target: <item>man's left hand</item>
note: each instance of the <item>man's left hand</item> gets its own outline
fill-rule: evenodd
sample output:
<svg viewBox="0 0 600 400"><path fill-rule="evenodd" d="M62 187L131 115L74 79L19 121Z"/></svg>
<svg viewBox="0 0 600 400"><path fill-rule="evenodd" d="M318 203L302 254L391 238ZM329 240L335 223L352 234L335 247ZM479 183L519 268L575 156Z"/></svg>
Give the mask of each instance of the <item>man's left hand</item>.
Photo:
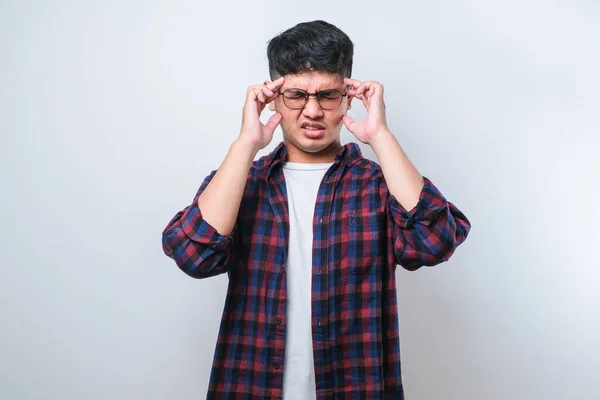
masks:
<svg viewBox="0 0 600 400"><path fill-rule="evenodd" d="M343 123L347 128L357 139L366 144L370 144L378 135L384 132L389 132L386 120L385 106L383 98L384 90L383 85L376 81L370 81L362 82L354 79L344 78L344 82L348 87L348 95L360 99L366 108L368 113L364 120L357 122L352 118L347 115L343 116Z"/></svg>

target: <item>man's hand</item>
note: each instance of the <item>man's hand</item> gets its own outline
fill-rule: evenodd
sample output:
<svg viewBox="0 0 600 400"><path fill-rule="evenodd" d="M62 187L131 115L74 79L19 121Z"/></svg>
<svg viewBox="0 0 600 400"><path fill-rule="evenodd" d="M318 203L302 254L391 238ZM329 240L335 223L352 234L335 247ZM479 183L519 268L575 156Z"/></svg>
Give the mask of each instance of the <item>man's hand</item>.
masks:
<svg viewBox="0 0 600 400"><path fill-rule="evenodd" d="M360 141L371 146L375 153L390 191L406 210L412 210L418 203L424 183L424 179L406 155L396 139L387 126L385 108L383 97L383 86L378 82L373 81L365 82L345 78L344 83L349 86L348 95L359 98L365 106L368 112L367 117L362 121L358 123L348 116L343 117L344 124Z"/></svg>
<svg viewBox="0 0 600 400"><path fill-rule="evenodd" d="M282 118L281 114L277 113L272 116L265 125L260 122L260 116L266 105L279 96L279 88L284 84L284 76L280 78L272 82L265 81L264 85L253 85L248 87L245 104L243 110L243 114L241 131L239 139L249 145L257 151L263 149L271 142L275 130Z"/></svg>
<svg viewBox="0 0 600 400"><path fill-rule="evenodd" d="M363 82L348 78L344 78L344 83L349 86L348 95L360 99L366 107L368 113L366 118L358 123L346 114L343 118L344 124L350 132L354 134L357 139L366 144L370 144L381 132L389 132L386 120L385 106L383 98L384 88L379 82L373 81Z"/></svg>

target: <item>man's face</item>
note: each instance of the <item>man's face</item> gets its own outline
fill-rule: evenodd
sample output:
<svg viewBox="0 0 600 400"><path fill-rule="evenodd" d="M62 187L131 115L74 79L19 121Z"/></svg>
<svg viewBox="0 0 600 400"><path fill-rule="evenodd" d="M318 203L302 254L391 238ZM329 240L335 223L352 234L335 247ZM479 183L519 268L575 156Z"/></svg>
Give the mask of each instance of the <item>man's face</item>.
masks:
<svg viewBox="0 0 600 400"><path fill-rule="evenodd" d="M290 109L284 102L283 96L279 95L270 106L270 110L279 112L283 117L281 123L285 144L288 150L288 160L294 162L328 162L333 160L340 146L340 131L342 124L342 118L349 108L351 99L346 96L342 98L341 103L335 110L324 110L317 101L316 96L311 96L303 109ZM288 89L301 89L306 92L313 93L330 89L336 89L345 95L347 91L342 76L320 72L311 71L295 75L286 75L284 85L279 89L282 93Z"/></svg>

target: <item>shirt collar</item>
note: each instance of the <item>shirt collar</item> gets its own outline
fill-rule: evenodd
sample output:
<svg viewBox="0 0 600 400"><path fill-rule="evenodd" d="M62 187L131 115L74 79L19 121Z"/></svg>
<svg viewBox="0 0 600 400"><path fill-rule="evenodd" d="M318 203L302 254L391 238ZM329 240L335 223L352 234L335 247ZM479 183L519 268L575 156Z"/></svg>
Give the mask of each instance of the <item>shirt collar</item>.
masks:
<svg viewBox="0 0 600 400"><path fill-rule="evenodd" d="M357 143L351 142L340 147L334 159L334 164L339 164L344 163L348 168L358 161L363 158L361 150ZM287 161L287 149L283 142L280 142L276 148L267 156L265 161L269 171L269 175L274 167L281 164L283 161Z"/></svg>

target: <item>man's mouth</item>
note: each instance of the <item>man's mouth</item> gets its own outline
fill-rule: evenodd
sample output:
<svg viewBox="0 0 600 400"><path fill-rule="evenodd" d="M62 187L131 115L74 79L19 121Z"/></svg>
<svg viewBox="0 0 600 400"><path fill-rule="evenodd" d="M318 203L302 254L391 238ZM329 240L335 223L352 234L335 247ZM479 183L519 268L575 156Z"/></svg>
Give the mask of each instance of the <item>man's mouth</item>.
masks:
<svg viewBox="0 0 600 400"><path fill-rule="evenodd" d="M313 122L306 122L301 125L302 131L305 137L312 139L319 139L324 137L326 131L324 125L319 123Z"/></svg>
<svg viewBox="0 0 600 400"><path fill-rule="evenodd" d="M302 128L308 130L324 130L325 128L323 125L315 123L305 123L301 125Z"/></svg>

